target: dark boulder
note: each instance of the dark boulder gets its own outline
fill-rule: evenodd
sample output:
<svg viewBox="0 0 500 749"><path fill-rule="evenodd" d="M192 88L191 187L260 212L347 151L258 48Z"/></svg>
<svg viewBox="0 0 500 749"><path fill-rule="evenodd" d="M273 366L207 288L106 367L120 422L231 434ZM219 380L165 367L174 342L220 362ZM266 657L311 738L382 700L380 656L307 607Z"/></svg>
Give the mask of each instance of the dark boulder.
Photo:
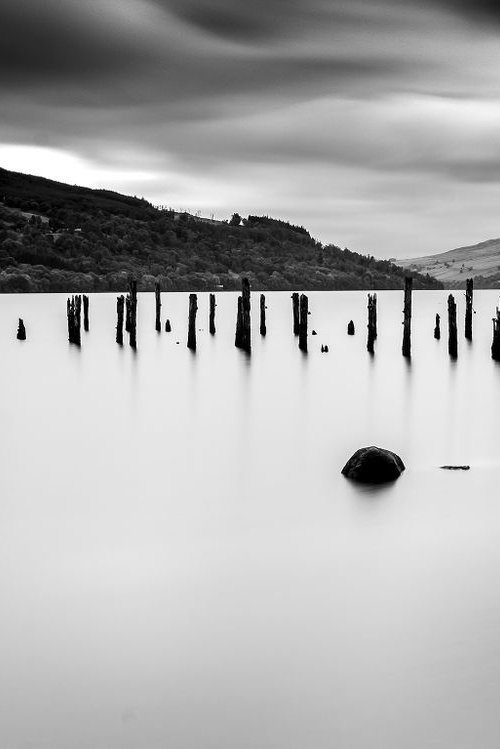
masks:
<svg viewBox="0 0 500 749"><path fill-rule="evenodd" d="M348 478L363 483L383 483L393 481L398 478L405 469L404 463L398 455L388 450L374 446L371 446L358 449L347 462L342 470L342 474Z"/></svg>

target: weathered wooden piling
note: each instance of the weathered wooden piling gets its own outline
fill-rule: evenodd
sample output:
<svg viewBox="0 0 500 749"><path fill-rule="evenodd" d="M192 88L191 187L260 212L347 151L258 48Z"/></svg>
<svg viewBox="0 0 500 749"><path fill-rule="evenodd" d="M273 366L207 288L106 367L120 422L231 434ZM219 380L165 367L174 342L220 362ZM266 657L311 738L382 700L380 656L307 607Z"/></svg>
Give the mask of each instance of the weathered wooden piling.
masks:
<svg viewBox="0 0 500 749"><path fill-rule="evenodd" d="M198 307L197 302L197 296L194 292L189 295L189 311L188 330L188 334L187 347L192 350L196 352L196 315Z"/></svg>
<svg viewBox="0 0 500 749"><path fill-rule="evenodd" d="M308 297L301 293L299 303L299 349L305 353L308 351Z"/></svg>
<svg viewBox="0 0 500 749"><path fill-rule="evenodd" d="M456 304L453 296L451 293L448 298L448 349L451 357L456 358L457 356L457 331L456 308Z"/></svg>
<svg viewBox="0 0 500 749"><path fill-rule="evenodd" d="M496 317L493 318L493 339L491 348L491 352L492 358L496 361L500 361L500 308L496 307Z"/></svg>
<svg viewBox="0 0 500 749"><path fill-rule="evenodd" d="M265 295L261 293L260 298L260 334L265 337L267 332L266 323L266 310Z"/></svg>
<svg viewBox="0 0 500 749"><path fill-rule="evenodd" d="M125 300L126 311L125 318L125 330L128 334L130 331L130 325L131 305L131 301L130 296L128 293Z"/></svg>
<svg viewBox="0 0 500 749"><path fill-rule="evenodd" d="M81 295L71 296L71 299L67 298L67 312L68 334L68 339L70 343L73 343L79 346L81 345Z"/></svg>
<svg viewBox="0 0 500 749"><path fill-rule="evenodd" d="M216 333L215 318L216 298L214 293L210 293L209 298L209 332L212 336Z"/></svg>
<svg viewBox="0 0 500 749"><path fill-rule="evenodd" d="M155 303L156 313L155 328L157 332L161 332L161 292L160 283L156 281L155 286Z"/></svg>
<svg viewBox="0 0 500 749"><path fill-rule="evenodd" d="M19 318L18 321L17 340L26 340L26 331L24 323L22 318Z"/></svg>
<svg viewBox="0 0 500 749"><path fill-rule="evenodd" d="M411 277L406 277L405 280L404 305L404 323L403 321L404 329L403 336L402 353L404 357L411 357L411 327L412 305L412 289L413 281Z"/></svg>
<svg viewBox="0 0 500 749"><path fill-rule="evenodd" d="M436 340L440 340L441 335L440 328L440 315L436 313L435 324L434 333L434 337Z"/></svg>
<svg viewBox="0 0 500 749"><path fill-rule="evenodd" d="M466 279L466 301L465 324L465 338L470 341L472 340L472 330L473 308L473 278Z"/></svg>
<svg viewBox="0 0 500 749"><path fill-rule="evenodd" d="M367 349L369 353L374 354L374 342L377 336L377 298L376 294L368 294L368 328Z"/></svg>
<svg viewBox="0 0 500 749"><path fill-rule="evenodd" d="M165 323L165 332L171 332L171 324L169 319L167 319Z"/></svg>
<svg viewBox="0 0 500 749"><path fill-rule="evenodd" d="M251 350L251 333L250 302L250 284L247 278L242 278L242 293L238 300L238 307L237 322L235 340L235 346L249 353Z"/></svg>
<svg viewBox="0 0 500 749"><path fill-rule="evenodd" d="M129 343L132 348L136 350L137 344L137 281L134 279L130 279L129 284L129 296L130 300L129 305L129 313L130 317L129 322Z"/></svg>
<svg viewBox="0 0 500 749"><path fill-rule="evenodd" d="M299 297L299 295L297 292L294 292L292 295L293 319L293 329L294 335L299 336L300 322Z"/></svg>
<svg viewBox="0 0 500 749"><path fill-rule="evenodd" d="M124 313L125 299L124 295L117 296L117 316L116 337L116 341L119 345L123 345L123 335L124 317Z"/></svg>
<svg viewBox="0 0 500 749"><path fill-rule="evenodd" d="M350 335L354 335L355 333L355 328L353 320L350 320L347 327L347 334Z"/></svg>
<svg viewBox="0 0 500 749"><path fill-rule="evenodd" d="M84 331L87 332L89 331L89 298L88 296L84 294L83 297L83 305L84 321L83 323Z"/></svg>

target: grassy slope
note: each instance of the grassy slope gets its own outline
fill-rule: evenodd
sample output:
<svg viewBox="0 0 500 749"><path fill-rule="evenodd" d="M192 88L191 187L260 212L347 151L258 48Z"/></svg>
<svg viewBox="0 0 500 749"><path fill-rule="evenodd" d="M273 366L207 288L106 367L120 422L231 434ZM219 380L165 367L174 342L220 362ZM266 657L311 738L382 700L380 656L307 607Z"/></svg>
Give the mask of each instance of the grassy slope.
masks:
<svg viewBox="0 0 500 749"><path fill-rule="evenodd" d="M323 246L314 240L305 229L266 217L249 216L241 226L205 220L190 215L158 210L144 200L104 190L93 190L0 169L0 291L95 291L124 290L130 273L138 279L140 289L152 289L157 278L164 288L184 290L234 289L239 287L241 275L247 275L254 289L320 289L403 288L405 271L391 263L344 250L334 245ZM441 285L432 278L413 274L415 288L436 288Z"/></svg>
<svg viewBox="0 0 500 749"><path fill-rule="evenodd" d="M398 261L402 267L424 273L428 273L447 285L465 286L465 278L474 277L476 286L486 288L498 288L500 284L500 239L493 239L478 244L459 248L442 253L423 257L406 259Z"/></svg>

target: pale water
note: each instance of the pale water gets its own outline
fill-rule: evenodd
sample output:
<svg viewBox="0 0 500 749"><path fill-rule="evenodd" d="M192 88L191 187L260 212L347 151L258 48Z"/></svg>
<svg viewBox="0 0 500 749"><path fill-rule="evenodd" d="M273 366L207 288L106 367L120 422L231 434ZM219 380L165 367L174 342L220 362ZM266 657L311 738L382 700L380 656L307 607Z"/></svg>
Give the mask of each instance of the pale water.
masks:
<svg viewBox="0 0 500 749"><path fill-rule="evenodd" d="M458 362L447 357L446 292L415 292L412 365L401 357L403 299L400 292L378 293L379 334L373 359L366 353L366 293L311 293L310 354L302 356L292 333L290 293L268 293L268 336L261 340L255 313L251 360L234 348L235 294L218 294L216 337L208 335L208 295L199 294L198 353L187 351L187 294L163 294L162 317L172 319L172 334L154 331L154 294L139 295L138 352L114 344L115 295L91 295L91 327L79 350L67 343L64 295L0 296L1 469L0 532L0 748L5 749L335 749L496 749L500 744L500 367L490 360L491 320L497 301L496 292L476 292L473 345L463 339L464 294L457 291L460 332ZM354 449L375 443L399 452L408 469L394 486L372 490L351 485L339 472ZM445 472L437 467L446 463L470 463L470 472ZM28 341L14 340L18 316L25 317ZM442 340L433 340L434 313L442 313ZM350 318L357 324L355 338L345 335Z"/></svg>

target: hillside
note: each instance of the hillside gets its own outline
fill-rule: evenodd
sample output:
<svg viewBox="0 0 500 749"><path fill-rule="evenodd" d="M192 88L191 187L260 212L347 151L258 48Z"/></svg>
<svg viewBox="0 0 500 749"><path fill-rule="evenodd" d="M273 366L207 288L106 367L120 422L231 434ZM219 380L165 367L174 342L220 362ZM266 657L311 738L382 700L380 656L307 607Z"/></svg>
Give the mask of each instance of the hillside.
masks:
<svg viewBox="0 0 500 749"><path fill-rule="evenodd" d="M145 200L104 190L93 190L0 169L0 292L37 291L123 291L130 273L136 276L140 290L152 290L157 279L165 290L239 289L241 276L246 274L254 289L398 289L404 286L404 270L391 263L315 241L305 229L270 217L249 216L241 222L238 216L227 222L218 222L156 208ZM440 288L441 284L431 277L414 274L414 288Z"/></svg>
<svg viewBox="0 0 500 749"><path fill-rule="evenodd" d="M454 287L464 287L466 278L473 276L476 288L500 288L500 239L493 239L475 245L463 247L438 254L415 258L398 260L399 264L408 270L430 274L447 286Z"/></svg>

